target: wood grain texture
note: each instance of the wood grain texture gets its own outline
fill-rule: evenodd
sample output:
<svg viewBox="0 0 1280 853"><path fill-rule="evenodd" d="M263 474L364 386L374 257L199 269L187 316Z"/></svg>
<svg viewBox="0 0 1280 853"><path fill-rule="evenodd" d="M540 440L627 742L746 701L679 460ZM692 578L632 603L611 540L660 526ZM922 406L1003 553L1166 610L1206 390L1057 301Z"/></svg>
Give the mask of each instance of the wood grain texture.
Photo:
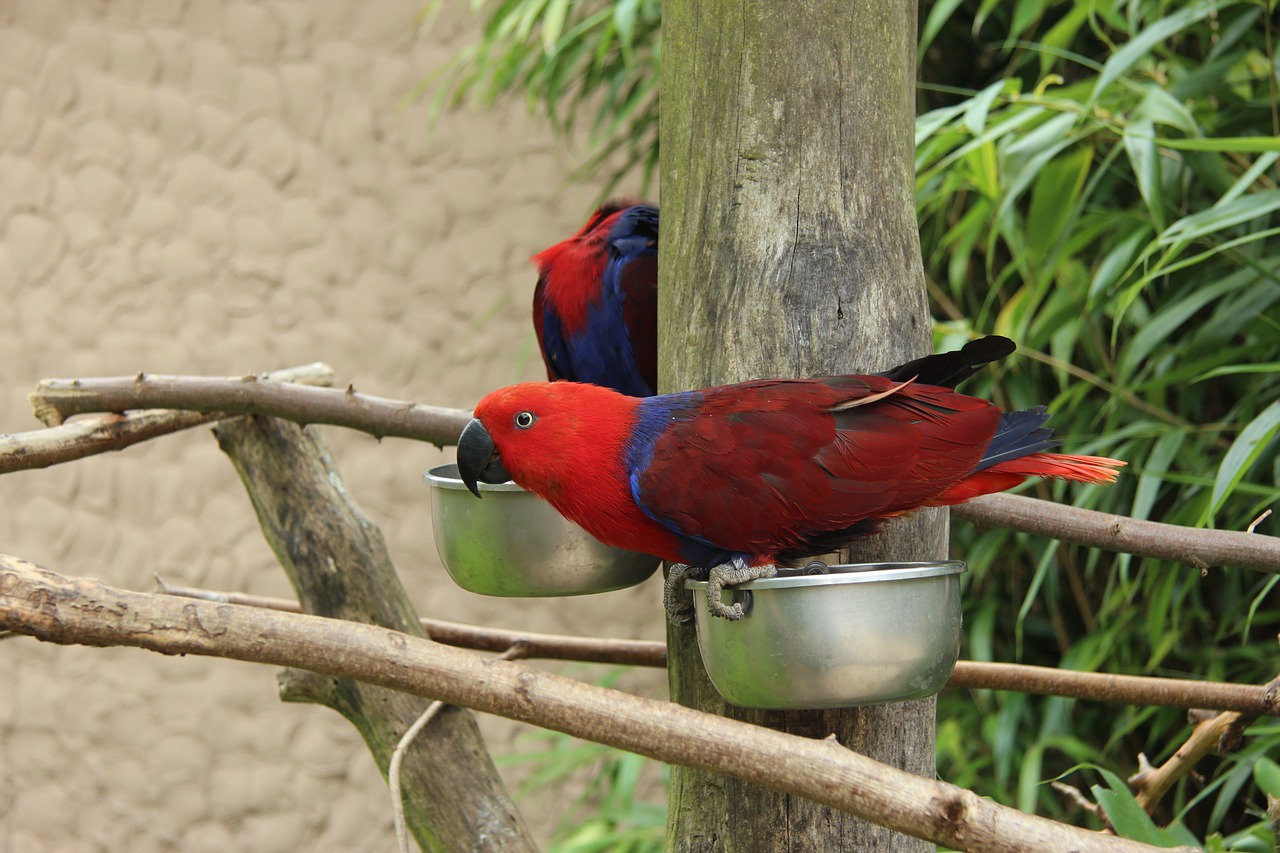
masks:
<svg viewBox="0 0 1280 853"><path fill-rule="evenodd" d="M234 464L249 493L265 535L295 589L305 612L383 627L419 637L426 635L393 567L381 533L352 500L314 432L287 421L257 416L222 421L215 429L220 445ZM537 849L488 755L472 712L451 706L437 716L407 752L402 767L405 814L410 828L424 851L533 851ZM286 671L280 680L284 700L318 702L337 710L358 729L384 776L398 740L431 703L420 697L347 679Z"/></svg>
<svg viewBox="0 0 1280 853"><path fill-rule="evenodd" d="M166 654L207 655L294 667L314 678L352 679L482 710L675 764L689 764L733 778L802 793L812 800L877 820L948 847L974 853L1040 853L1047 850L1080 853L1151 853L1159 848L1017 811L946 783L920 777L878 763L829 741L798 737L605 688L502 660L495 660L383 628L303 614L121 590L91 578L62 576L23 560L0 554L0 625L52 643L139 647ZM498 839L485 838L487 845L459 850L507 850Z"/></svg>
<svg viewBox="0 0 1280 853"><path fill-rule="evenodd" d="M660 388L669 391L762 377L815 375L884 369L930 351L930 327L914 204L914 79L917 4L909 1L865 6L834 0L783 3L673 0L664 5L663 123L662 127L663 223L660 259ZM676 768L670 790L668 849L675 851L927 851L930 846L809 801L700 771ZM669 630L671 695L682 704L794 733L837 739L869 756L925 776L934 775L933 699L841 711L753 712L727 706L705 677L691 627ZM899 522L849 555L853 561L934 559L946 555L946 513L932 510Z"/></svg>

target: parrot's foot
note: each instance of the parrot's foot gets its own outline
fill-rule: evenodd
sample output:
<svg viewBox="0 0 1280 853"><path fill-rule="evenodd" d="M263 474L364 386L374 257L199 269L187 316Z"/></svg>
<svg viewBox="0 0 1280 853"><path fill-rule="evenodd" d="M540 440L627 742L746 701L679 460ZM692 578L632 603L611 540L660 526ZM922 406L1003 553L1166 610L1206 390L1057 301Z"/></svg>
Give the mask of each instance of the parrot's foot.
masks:
<svg viewBox="0 0 1280 853"><path fill-rule="evenodd" d="M694 618L694 609L691 596L686 589L686 581L692 577L696 579L703 573L702 569L684 564L674 563L668 565L667 575L664 586L664 607L669 621L674 625L685 625Z"/></svg>
<svg viewBox="0 0 1280 853"><path fill-rule="evenodd" d="M735 558L730 564L715 567L710 570L708 580L708 608L711 615L734 621L742 618L745 613L742 603L736 602L731 605L725 605L721 600L721 594L725 586L735 586L756 580L774 577L778 572L774 565L750 567L740 558Z"/></svg>

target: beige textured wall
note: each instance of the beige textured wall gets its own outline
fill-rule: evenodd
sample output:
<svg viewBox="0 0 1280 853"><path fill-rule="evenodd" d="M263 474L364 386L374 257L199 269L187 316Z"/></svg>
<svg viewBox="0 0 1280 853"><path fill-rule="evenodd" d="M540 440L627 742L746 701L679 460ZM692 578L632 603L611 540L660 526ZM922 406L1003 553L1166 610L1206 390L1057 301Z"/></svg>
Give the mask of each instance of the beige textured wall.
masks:
<svg viewBox="0 0 1280 853"><path fill-rule="evenodd" d="M5 0L0 12L0 433L36 428L25 397L38 378L147 372L230 375L322 360L364 392L466 407L491 388L541 374L529 355L530 255L578 227L594 198L593 188L566 184L573 155L517 105L491 113L456 113L428 135L423 104L399 106L406 93L466 38L474 25L452 11L426 36L414 29L419 1ZM133 650L60 648L17 637L0 642L0 851L392 850L385 786L351 727L327 709L278 703L273 670L208 659L172 659ZM205 429L108 456L0 478L0 549L65 573L98 576L125 587L148 589L154 572L173 582L280 595L289 593L234 473ZM421 471L442 457L432 447L327 432L350 489L384 531L407 586L424 614L540 630L660 637L657 584L599 597L517 603L468 595L452 586L434 554ZM481 720L496 752L510 751L516 726ZM660 676L632 676L639 689L661 696ZM544 830L553 808L530 815Z"/></svg>

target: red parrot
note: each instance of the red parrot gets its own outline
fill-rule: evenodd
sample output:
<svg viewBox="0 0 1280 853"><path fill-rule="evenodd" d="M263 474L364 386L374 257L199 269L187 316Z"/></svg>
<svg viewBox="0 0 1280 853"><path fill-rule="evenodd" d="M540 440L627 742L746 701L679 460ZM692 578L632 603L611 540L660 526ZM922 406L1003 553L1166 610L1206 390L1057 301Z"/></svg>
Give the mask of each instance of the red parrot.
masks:
<svg viewBox="0 0 1280 853"><path fill-rule="evenodd" d="M1012 341L995 336L971 343L960 351L916 360L884 374L762 380L637 399L595 386L569 382L525 383L493 391L480 402L457 443L460 476L478 496L477 483L511 480L547 500L561 513L607 544L710 570L716 586L773 575L774 568L828 552L875 531L882 520L925 506L942 506L1009 489L1032 475L1093 483L1111 483L1123 462L1109 458L1053 453L1044 407L1006 413L986 400L957 393L950 386L1013 349ZM717 594L709 597L713 612L735 618L733 609L722 606Z"/></svg>
<svg viewBox="0 0 1280 853"><path fill-rule="evenodd" d="M613 200L600 207L577 234L533 257L540 275L533 299L533 321L549 378L594 383L635 397L655 394L657 385L657 266L658 208L625 200Z"/></svg>

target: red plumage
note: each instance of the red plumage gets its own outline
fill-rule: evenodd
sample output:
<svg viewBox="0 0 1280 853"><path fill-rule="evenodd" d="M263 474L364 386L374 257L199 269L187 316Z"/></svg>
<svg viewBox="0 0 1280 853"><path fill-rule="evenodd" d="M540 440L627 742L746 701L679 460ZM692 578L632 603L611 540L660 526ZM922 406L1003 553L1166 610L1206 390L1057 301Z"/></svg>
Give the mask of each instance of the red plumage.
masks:
<svg viewBox="0 0 1280 853"><path fill-rule="evenodd" d="M498 390L482 400L474 412L501 464L516 482L540 495L603 542L698 566L715 566L739 557L750 565L786 563L831 550L875 529L877 521L925 506L951 504L1011 487L1031 475L1098 483L1112 482L1123 461L1051 453L1042 409L1006 414L989 402L944 388L879 376L843 376L807 380L766 380L639 399L578 383L529 383Z"/></svg>

